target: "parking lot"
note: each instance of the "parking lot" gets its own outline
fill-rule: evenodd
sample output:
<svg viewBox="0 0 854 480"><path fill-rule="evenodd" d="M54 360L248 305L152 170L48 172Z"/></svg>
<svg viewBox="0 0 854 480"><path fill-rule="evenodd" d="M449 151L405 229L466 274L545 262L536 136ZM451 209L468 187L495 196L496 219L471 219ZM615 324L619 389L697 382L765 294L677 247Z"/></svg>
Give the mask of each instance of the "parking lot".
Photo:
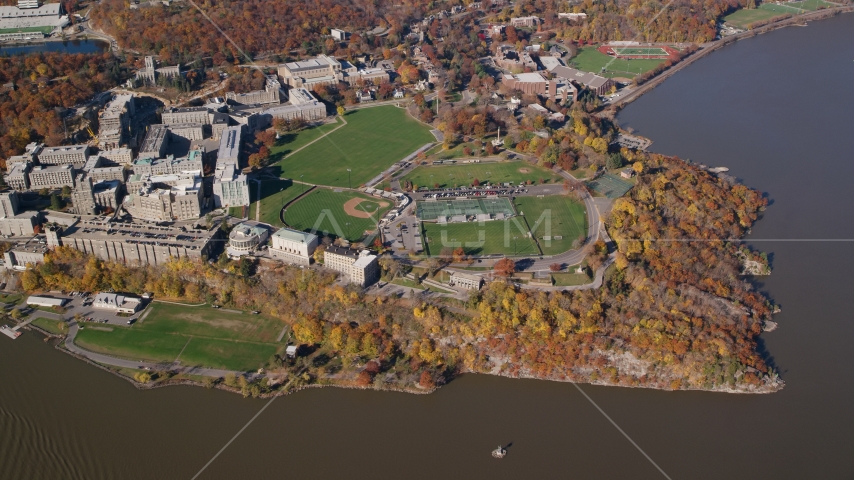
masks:
<svg viewBox="0 0 854 480"><path fill-rule="evenodd" d="M106 324L127 326L129 321L133 320L132 324L139 319L145 312L149 302L144 302L139 311L132 315L124 314L120 315L107 309L93 308L92 303L95 293L86 294L85 292L71 292L64 294L52 292L41 295L56 298L62 298L67 300L63 308L63 313L56 312L52 309L43 310L23 304L20 308L24 314L32 314L41 311L52 315L48 318L60 317L65 320L70 320L79 314L83 321Z"/></svg>

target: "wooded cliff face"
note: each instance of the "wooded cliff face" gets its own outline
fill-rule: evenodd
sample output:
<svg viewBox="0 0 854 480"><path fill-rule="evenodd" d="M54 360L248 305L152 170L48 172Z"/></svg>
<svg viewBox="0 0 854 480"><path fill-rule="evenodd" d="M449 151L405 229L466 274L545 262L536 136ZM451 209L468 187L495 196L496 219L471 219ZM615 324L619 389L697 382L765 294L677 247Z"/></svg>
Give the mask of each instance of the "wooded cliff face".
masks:
<svg viewBox="0 0 854 480"><path fill-rule="evenodd" d="M518 290L505 282L493 282L465 305L423 299L407 300L364 295L356 288L333 285L333 273L280 266L256 270L223 258L216 265L178 258L164 266L131 267L103 262L68 248L57 248L46 263L22 273L22 286L29 291L56 289L96 291L109 288L126 292L153 291L157 296L218 303L242 309L260 309L292 326L297 341L340 354L348 367L372 360L377 373L396 365L401 386L406 387L426 372L428 379L442 380L464 371L653 388L769 392L782 387L756 350L756 339L773 310L768 301L738 275L740 267L733 239L743 236L767 201L757 192L718 178L681 161L657 155L645 155L644 172L628 197L618 200L606 224L617 245L616 260L601 289L550 293ZM354 382L365 376L356 366L348 374Z"/></svg>

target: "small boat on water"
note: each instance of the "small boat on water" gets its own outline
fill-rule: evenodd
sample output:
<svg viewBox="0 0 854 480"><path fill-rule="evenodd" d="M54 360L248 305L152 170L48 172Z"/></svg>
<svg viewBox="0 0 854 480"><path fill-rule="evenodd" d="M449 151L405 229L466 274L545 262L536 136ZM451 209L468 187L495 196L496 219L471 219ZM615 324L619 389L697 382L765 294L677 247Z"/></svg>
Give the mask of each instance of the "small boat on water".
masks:
<svg viewBox="0 0 854 480"><path fill-rule="evenodd" d="M504 458L507 452L506 449L505 449L500 446L498 448L492 451L492 456L499 459Z"/></svg>

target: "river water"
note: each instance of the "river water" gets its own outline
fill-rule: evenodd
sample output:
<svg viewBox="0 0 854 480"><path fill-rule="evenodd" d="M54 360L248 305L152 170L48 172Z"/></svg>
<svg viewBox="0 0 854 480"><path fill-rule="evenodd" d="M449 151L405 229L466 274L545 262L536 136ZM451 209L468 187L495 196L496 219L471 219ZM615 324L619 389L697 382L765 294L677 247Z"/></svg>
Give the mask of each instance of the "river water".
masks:
<svg viewBox="0 0 854 480"><path fill-rule="evenodd" d="M772 203L750 235L754 246L771 254L775 273L757 286L783 306L777 331L763 335L763 347L788 384L782 392L761 396L580 386L590 397L650 458L641 453L571 384L467 375L429 396L317 388L275 400L196 478L200 479L273 478L425 479L430 478L665 479L650 459L672 479L769 478L851 478L854 473L854 363L849 359L854 332L851 274L854 269L854 243L828 240L854 239L854 211L850 194L854 173L850 144L854 139L854 52L851 48L854 15L845 15L800 28L784 29L726 47L681 72L621 112L619 121L654 139L653 150L727 168L746 183L767 193ZM138 391L129 383L50 348L36 334L26 333L16 341L0 338L0 479L192 479L268 402L190 386ZM499 462L488 455L498 444L512 443L507 457Z"/></svg>
<svg viewBox="0 0 854 480"><path fill-rule="evenodd" d="M9 55L30 54L40 52L82 53L92 53L103 52L109 50L109 44L105 41L84 39L82 40L54 41L46 41L41 43L0 46L0 56L5 55Z"/></svg>

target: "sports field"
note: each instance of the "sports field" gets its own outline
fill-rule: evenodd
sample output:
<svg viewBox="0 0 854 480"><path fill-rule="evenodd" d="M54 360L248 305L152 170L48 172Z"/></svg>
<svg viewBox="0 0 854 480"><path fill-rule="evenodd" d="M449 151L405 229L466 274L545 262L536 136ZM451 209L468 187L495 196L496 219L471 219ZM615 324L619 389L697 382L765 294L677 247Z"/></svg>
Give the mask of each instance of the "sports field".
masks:
<svg viewBox="0 0 854 480"><path fill-rule="evenodd" d="M283 206L301 194L304 190L308 190L309 186L305 186L301 184L293 184L289 179L261 179L261 208L260 221L277 227L282 225L279 214ZM251 209L253 216L250 216L250 220L254 220L254 208L257 208L257 197L251 197L252 207Z"/></svg>
<svg viewBox="0 0 854 480"><path fill-rule="evenodd" d="M348 187L350 183L355 188L373 178L394 163L402 159L424 145L435 141L428 128L407 115L404 110L391 106L384 106L351 111L345 117L347 124L298 152L286 156L276 163L280 170L279 175L284 178L301 179L306 182L322 185ZM298 135L290 145L301 141ZM352 171L348 182L348 168ZM320 134L313 134L317 139Z"/></svg>
<svg viewBox="0 0 854 480"><path fill-rule="evenodd" d="M48 26L44 26L40 27L28 27L14 28L0 29L0 33L31 33L40 32L46 35L50 34L54 29L56 27Z"/></svg>
<svg viewBox="0 0 854 480"><path fill-rule="evenodd" d="M666 60L662 59L638 59L634 60L618 59L613 58L598 51L596 47L587 47L581 49L576 56L570 60L570 65L580 70L591 72L608 78L615 77L626 77L631 78L651 70ZM607 66L607 70L602 73L602 68Z"/></svg>
<svg viewBox="0 0 854 480"><path fill-rule="evenodd" d="M422 223L422 235L425 241L427 255L439 256L443 248L454 249L461 246L468 255L487 255L492 254L517 255L536 255L540 253L532 239L527 237L527 230L523 221L517 218L513 218L508 220L480 222L454 223L442 225L435 223Z"/></svg>
<svg viewBox="0 0 854 480"><path fill-rule="evenodd" d="M130 327L118 326L89 326L79 331L75 342L81 347L92 351L135 360L173 363L177 359L182 364L236 370L253 370L262 366L285 345L275 340L286 325L279 320L261 315L226 312L206 306L193 307L159 303L154 303L145 320Z"/></svg>
<svg viewBox="0 0 854 480"><path fill-rule="evenodd" d="M276 165L282 158L318 138L325 133L341 125L340 120L336 117L332 123L306 128L297 132L287 133L277 140L275 145L270 150L269 164Z"/></svg>
<svg viewBox="0 0 854 480"><path fill-rule="evenodd" d="M747 28L753 23L766 20L786 14L796 15L808 11L813 11L823 7L825 8L834 6L833 4L820 0L806 0L799 2L789 2L784 4L764 3L757 8L753 9L741 9L723 18L724 22L743 28Z"/></svg>
<svg viewBox="0 0 854 480"><path fill-rule="evenodd" d="M487 214L492 215L503 214L508 217L515 213L509 199L505 197L499 197L497 198L480 198L448 200L426 201L421 201L417 202L417 215L420 220L433 221L440 217L448 217L458 215L475 216L481 214Z"/></svg>
<svg viewBox="0 0 854 480"><path fill-rule="evenodd" d="M586 183L587 185L598 193L612 199L619 198L629 191L634 186L633 184L622 179L618 176L608 173L606 173L597 179Z"/></svg>
<svg viewBox="0 0 854 480"><path fill-rule="evenodd" d="M434 188L437 183L440 188L446 188L471 185L474 179L478 179L480 183L488 182L492 184L512 182L516 185L527 181L538 182L543 179L550 183L561 182L560 176L549 170L523 161L510 161L497 163L483 163L444 165L433 165L419 166L403 178L410 181L417 187Z"/></svg>
<svg viewBox="0 0 854 480"><path fill-rule="evenodd" d="M562 253L572 249L575 240L586 235L587 229L585 210L584 205L565 196L550 196L542 198L530 197L518 197L514 200L517 212L524 217L533 235L537 238L544 255L552 255Z"/></svg>
<svg viewBox="0 0 854 480"><path fill-rule="evenodd" d="M668 52L662 48L658 47L611 47L617 55L626 56L647 56L668 55Z"/></svg>
<svg viewBox="0 0 854 480"><path fill-rule="evenodd" d="M393 202L389 200L376 198L349 191L336 192L332 189L322 188L317 188L290 206L285 213L285 221L292 228L299 230L337 237L342 237L354 242L364 238L365 232L375 230L379 219L393 206ZM350 212L346 212L348 201L352 208Z"/></svg>

